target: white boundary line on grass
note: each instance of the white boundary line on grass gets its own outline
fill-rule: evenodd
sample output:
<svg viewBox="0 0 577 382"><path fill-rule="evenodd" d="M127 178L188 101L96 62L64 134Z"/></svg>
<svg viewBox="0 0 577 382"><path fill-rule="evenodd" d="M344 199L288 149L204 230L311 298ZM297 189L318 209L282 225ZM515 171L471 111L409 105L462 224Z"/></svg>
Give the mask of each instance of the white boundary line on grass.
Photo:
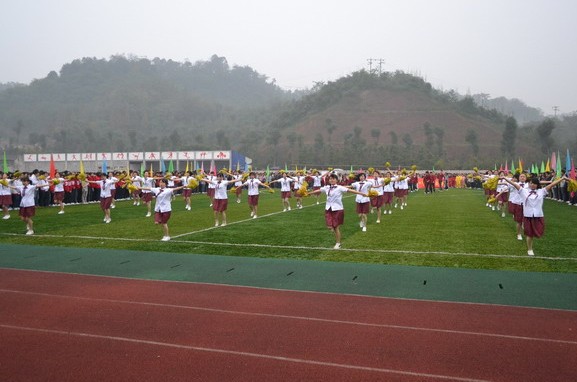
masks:
<svg viewBox="0 0 577 382"><path fill-rule="evenodd" d="M394 254L456 256L485 257L519 259L526 259L530 258L546 260L565 261L577 261L577 258L557 257L531 256L533 257L517 255L484 254L474 253L447 252L441 251L417 251L386 249L341 248L336 251L331 247L297 246L261 244L255 243L245 243L241 244L237 243L212 242L208 241L171 240L172 243L205 245L218 246L243 247L300 250L310 250L348 252L358 253L366 252L373 253ZM158 242L160 240L127 238L119 238L88 236L64 235L35 235L31 236L31 238L37 237L42 238L66 238L111 241L144 242ZM5 233L1 233L1 235L10 236L25 236L21 234Z"/></svg>

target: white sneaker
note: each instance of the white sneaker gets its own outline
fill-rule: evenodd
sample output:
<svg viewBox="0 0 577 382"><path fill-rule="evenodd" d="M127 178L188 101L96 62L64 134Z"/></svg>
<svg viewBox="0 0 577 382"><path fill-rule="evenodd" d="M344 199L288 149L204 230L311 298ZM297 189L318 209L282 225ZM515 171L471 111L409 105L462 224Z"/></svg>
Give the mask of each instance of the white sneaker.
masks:
<svg viewBox="0 0 577 382"><path fill-rule="evenodd" d="M250 216L253 217L254 215L254 211L251 211Z"/></svg>
<svg viewBox="0 0 577 382"><path fill-rule="evenodd" d="M494 206L491 208L493 212L494 210L495 212L495 207Z"/></svg>
<svg viewBox="0 0 577 382"><path fill-rule="evenodd" d="M28 230L26 233L26 235L33 235L34 233L34 231L32 230Z"/></svg>
<svg viewBox="0 0 577 382"><path fill-rule="evenodd" d="M221 227L223 227L227 225L226 221L225 223L224 221L222 224L221 222Z"/></svg>
<svg viewBox="0 0 577 382"><path fill-rule="evenodd" d="M106 216L103 220L103 222L106 222L107 220Z"/></svg>
<svg viewBox="0 0 577 382"><path fill-rule="evenodd" d="M237 200L236 203L240 204L242 202L239 200Z"/></svg>
<svg viewBox="0 0 577 382"><path fill-rule="evenodd" d="M360 222L359 223L359 227L361 227L362 229L363 225L362 221Z"/></svg>
<svg viewBox="0 0 577 382"><path fill-rule="evenodd" d="M112 206L111 204L111 208L114 209L115 207L114 203Z"/></svg>
<svg viewBox="0 0 577 382"><path fill-rule="evenodd" d="M402 211L404 208L402 204L400 208Z"/></svg>
<svg viewBox="0 0 577 382"><path fill-rule="evenodd" d="M58 214L62 214L66 213L62 210L58 212Z"/></svg>
<svg viewBox="0 0 577 382"><path fill-rule="evenodd" d="M377 220L376 223L379 224L380 222L380 220Z"/></svg>
<svg viewBox="0 0 577 382"><path fill-rule="evenodd" d="M213 205L212 202L209 206L210 207L214 206Z"/></svg>
<svg viewBox="0 0 577 382"><path fill-rule="evenodd" d="M165 236L160 240L163 241L170 241L171 237L170 239L170 236Z"/></svg>
<svg viewBox="0 0 577 382"><path fill-rule="evenodd" d="M318 201L316 203L317 205L320 204Z"/></svg>
<svg viewBox="0 0 577 382"><path fill-rule="evenodd" d="M340 243L336 243L333 248L334 249L339 249L341 248L341 244Z"/></svg>
<svg viewBox="0 0 577 382"><path fill-rule="evenodd" d="M489 203L486 203L486 207L489 207L490 206Z"/></svg>
<svg viewBox="0 0 577 382"><path fill-rule="evenodd" d="M216 227L219 227L219 223L217 222L216 221L214 226Z"/></svg>
<svg viewBox="0 0 577 382"><path fill-rule="evenodd" d="M367 231L367 228L366 227L362 227L362 231L365 232Z"/></svg>
<svg viewBox="0 0 577 382"><path fill-rule="evenodd" d="M522 235L520 234L518 235L517 236L517 240L521 241L522 239L523 241Z"/></svg>
<svg viewBox="0 0 577 382"><path fill-rule="evenodd" d="M528 250L528 255L530 256L534 256L534 254L533 250Z"/></svg>
<svg viewBox="0 0 577 382"><path fill-rule="evenodd" d="M302 209L303 207L304 206L300 205L299 204L298 209Z"/></svg>
<svg viewBox="0 0 577 382"><path fill-rule="evenodd" d="M10 215L4 215L2 219L5 220L6 220L10 219Z"/></svg>
<svg viewBox="0 0 577 382"><path fill-rule="evenodd" d="M136 200L135 202L134 200L133 205L136 206L137 204Z"/></svg>
<svg viewBox="0 0 577 382"><path fill-rule="evenodd" d="M285 208L284 207L283 212L286 212L288 210Z"/></svg>
<svg viewBox="0 0 577 382"><path fill-rule="evenodd" d="M289 211L291 211L291 207L289 205L288 210Z"/></svg>
<svg viewBox="0 0 577 382"><path fill-rule="evenodd" d="M256 219L257 217L257 215L253 215L253 217L251 218Z"/></svg>
<svg viewBox="0 0 577 382"><path fill-rule="evenodd" d="M395 203L394 208L397 208L397 204L396 205Z"/></svg>
<svg viewBox="0 0 577 382"><path fill-rule="evenodd" d="M150 217L151 215L151 213L149 212L144 216L146 217Z"/></svg>
<svg viewBox="0 0 577 382"><path fill-rule="evenodd" d="M502 212L501 217L503 218L507 217L506 216L505 212Z"/></svg>
<svg viewBox="0 0 577 382"><path fill-rule="evenodd" d="M111 222L111 219L106 219L108 220L105 220L106 225L107 224Z"/></svg>
<svg viewBox="0 0 577 382"><path fill-rule="evenodd" d="M138 203L135 205L140 206L140 202L136 202Z"/></svg>
<svg viewBox="0 0 577 382"><path fill-rule="evenodd" d="M392 210L388 210L390 211L387 213L392 214Z"/></svg>

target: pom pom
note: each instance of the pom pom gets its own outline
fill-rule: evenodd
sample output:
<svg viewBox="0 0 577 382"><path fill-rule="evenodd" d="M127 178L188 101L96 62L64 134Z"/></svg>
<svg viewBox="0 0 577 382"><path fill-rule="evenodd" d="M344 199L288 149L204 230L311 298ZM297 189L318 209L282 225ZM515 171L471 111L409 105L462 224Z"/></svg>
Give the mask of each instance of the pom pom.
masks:
<svg viewBox="0 0 577 382"><path fill-rule="evenodd" d="M577 192L577 180L569 179L568 182L568 188L567 186L568 192Z"/></svg>
<svg viewBox="0 0 577 382"><path fill-rule="evenodd" d="M367 171L369 173L367 174L372 174L375 170L373 167L369 167Z"/></svg>
<svg viewBox="0 0 577 382"><path fill-rule="evenodd" d="M391 167L391 163L387 161L385 164L385 168L389 169Z"/></svg>
<svg viewBox="0 0 577 382"><path fill-rule="evenodd" d="M401 181L404 181L407 177L403 175L399 177L400 182Z"/></svg>
<svg viewBox="0 0 577 382"><path fill-rule="evenodd" d="M130 183L127 183L127 188L130 194L135 193L133 192L138 191L138 186L137 188L134 184Z"/></svg>
<svg viewBox="0 0 577 382"><path fill-rule="evenodd" d="M269 187L268 192L272 194L275 193L275 190L271 188L270 189Z"/></svg>
<svg viewBox="0 0 577 382"><path fill-rule="evenodd" d="M350 179L354 179L355 178L355 174L351 172L351 174L350 172L348 176L349 178Z"/></svg>
<svg viewBox="0 0 577 382"><path fill-rule="evenodd" d="M491 204L493 204L497 202L497 199L494 197L492 197L488 199L488 203Z"/></svg>
<svg viewBox="0 0 577 382"><path fill-rule="evenodd" d="M13 175L14 178L19 178L21 175L20 171L15 171Z"/></svg>
<svg viewBox="0 0 577 382"><path fill-rule="evenodd" d="M197 179L195 178L190 178L188 183L187 186L188 188L192 189L196 189L198 187L199 183Z"/></svg>
<svg viewBox="0 0 577 382"><path fill-rule="evenodd" d="M46 178L46 176L45 175L42 175L38 176L38 179L41 180L45 180Z"/></svg>
<svg viewBox="0 0 577 382"><path fill-rule="evenodd" d="M384 185L386 185L390 184L391 180L391 178L387 178L389 177L385 178L384 179L383 181Z"/></svg>
<svg viewBox="0 0 577 382"><path fill-rule="evenodd" d="M205 178L201 175L198 175L195 177L197 181L203 180Z"/></svg>
<svg viewBox="0 0 577 382"><path fill-rule="evenodd" d="M368 196L371 198L374 198L378 196L378 192L374 189L371 188L368 192Z"/></svg>
<svg viewBox="0 0 577 382"><path fill-rule="evenodd" d="M53 185L58 185L60 182L61 181L57 178L56 178L52 180Z"/></svg>
<svg viewBox="0 0 577 382"><path fill-rule="evenodd" d="M417 166L416 165L412 165L411 168L414 172L415 171L417 170Z"/></svg>
<svg viewBox="0 0 577 382"><path fill-rule="evenodd" d="M8 180L6 179L1 179L0 181L0 185L1 184L6 187L8 186Z"/></svg>
<svg viewBox="0 0 577 382"><path fill-rule="evenodd" d="M226 168L222 168L219 172L223 174L224 174L228 173L228 169Z"/></svg>
<svg viewBox="0 0 577 382"><path fill-rule="evenodd" d="M164 177L166 179L170 179L172 177L172 173L168 172L167 172Z"/></svg>
<svg viewBox="0 0 577 382"><path fill-rule="evenodd" d="M400 173L403 175L407 175L407 170L403 168L402 172Z"/></svg>
<svg viewBox="0 0 577 382"><path fill-rule="evenodd" d="M487 189L492 190L496 190L499 180L499 178L495 176L495 177L490 178L485 182L484 187Z"/></svg>
<svg viewBox="0 0 577 382"><path fill-rule="evenodd" d="M308 190L307 192L308 185L309 184L305 181L297 191L298 192L296 192L298 196L304 197L308 196Z"/></svg>
<svg viewBox="0 0 577 382"><path fill-rule="evenodd" d="M248 179L249 175L249 173L243 173L242 176L242 181L246 181Z"/></svg>
<svg viewBox="0 0 577 382"><path fill-rule="evenodd" d="M79 180L83 181L87 180L85 179L87 178L85 173L79 173L81 174L77 174L79 175L77 176Z"/></svg>
<svg viewBox="0 0 577 382"><path fill-rule="evenodd" d="M473 170L475 173L478 173L478 168L476 167L474 167Z"/></svg>

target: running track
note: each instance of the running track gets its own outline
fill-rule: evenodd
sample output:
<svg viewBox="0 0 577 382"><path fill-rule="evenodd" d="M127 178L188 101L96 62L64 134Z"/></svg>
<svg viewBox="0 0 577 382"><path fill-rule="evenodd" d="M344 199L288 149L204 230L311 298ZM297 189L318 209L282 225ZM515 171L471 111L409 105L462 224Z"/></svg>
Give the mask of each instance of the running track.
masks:
<svg viewBox="0 0 577 382"><path fill-rule="evenodd" d="M577 312L492 305L437 302L289 291L195 283L167 282L20 270L0 269L0 381L357 381L478 381L577 381Z"/></svg>

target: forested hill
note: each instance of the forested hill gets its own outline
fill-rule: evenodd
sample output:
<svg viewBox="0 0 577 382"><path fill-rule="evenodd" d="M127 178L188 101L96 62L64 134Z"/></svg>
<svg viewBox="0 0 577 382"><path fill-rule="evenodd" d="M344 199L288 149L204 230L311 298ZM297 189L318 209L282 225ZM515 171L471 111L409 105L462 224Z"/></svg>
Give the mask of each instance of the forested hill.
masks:
<svg viewBox="0 0 577 382"><path fill-rule="evenodd" d="M156 58L152 60L121 56L104 59L87 58L76 60L63 66L59 73L51 72L46 78L35 80L28 86L15 86L0 92L0 127L8 132L2 136L11 138L11 147L29 143L43 150L81 151L91 148L115 150L134 149L158 149L158 145L189 147L194 144L226 147L227 134L231 127L245 123L252 126L260 124L250 118L257 115L254 110L270 109L271 105L287 100L293 95L281 89L263 75L246 66L229 67L226 59L215 55L208 61L201 61L191 64Z"/></svg>

